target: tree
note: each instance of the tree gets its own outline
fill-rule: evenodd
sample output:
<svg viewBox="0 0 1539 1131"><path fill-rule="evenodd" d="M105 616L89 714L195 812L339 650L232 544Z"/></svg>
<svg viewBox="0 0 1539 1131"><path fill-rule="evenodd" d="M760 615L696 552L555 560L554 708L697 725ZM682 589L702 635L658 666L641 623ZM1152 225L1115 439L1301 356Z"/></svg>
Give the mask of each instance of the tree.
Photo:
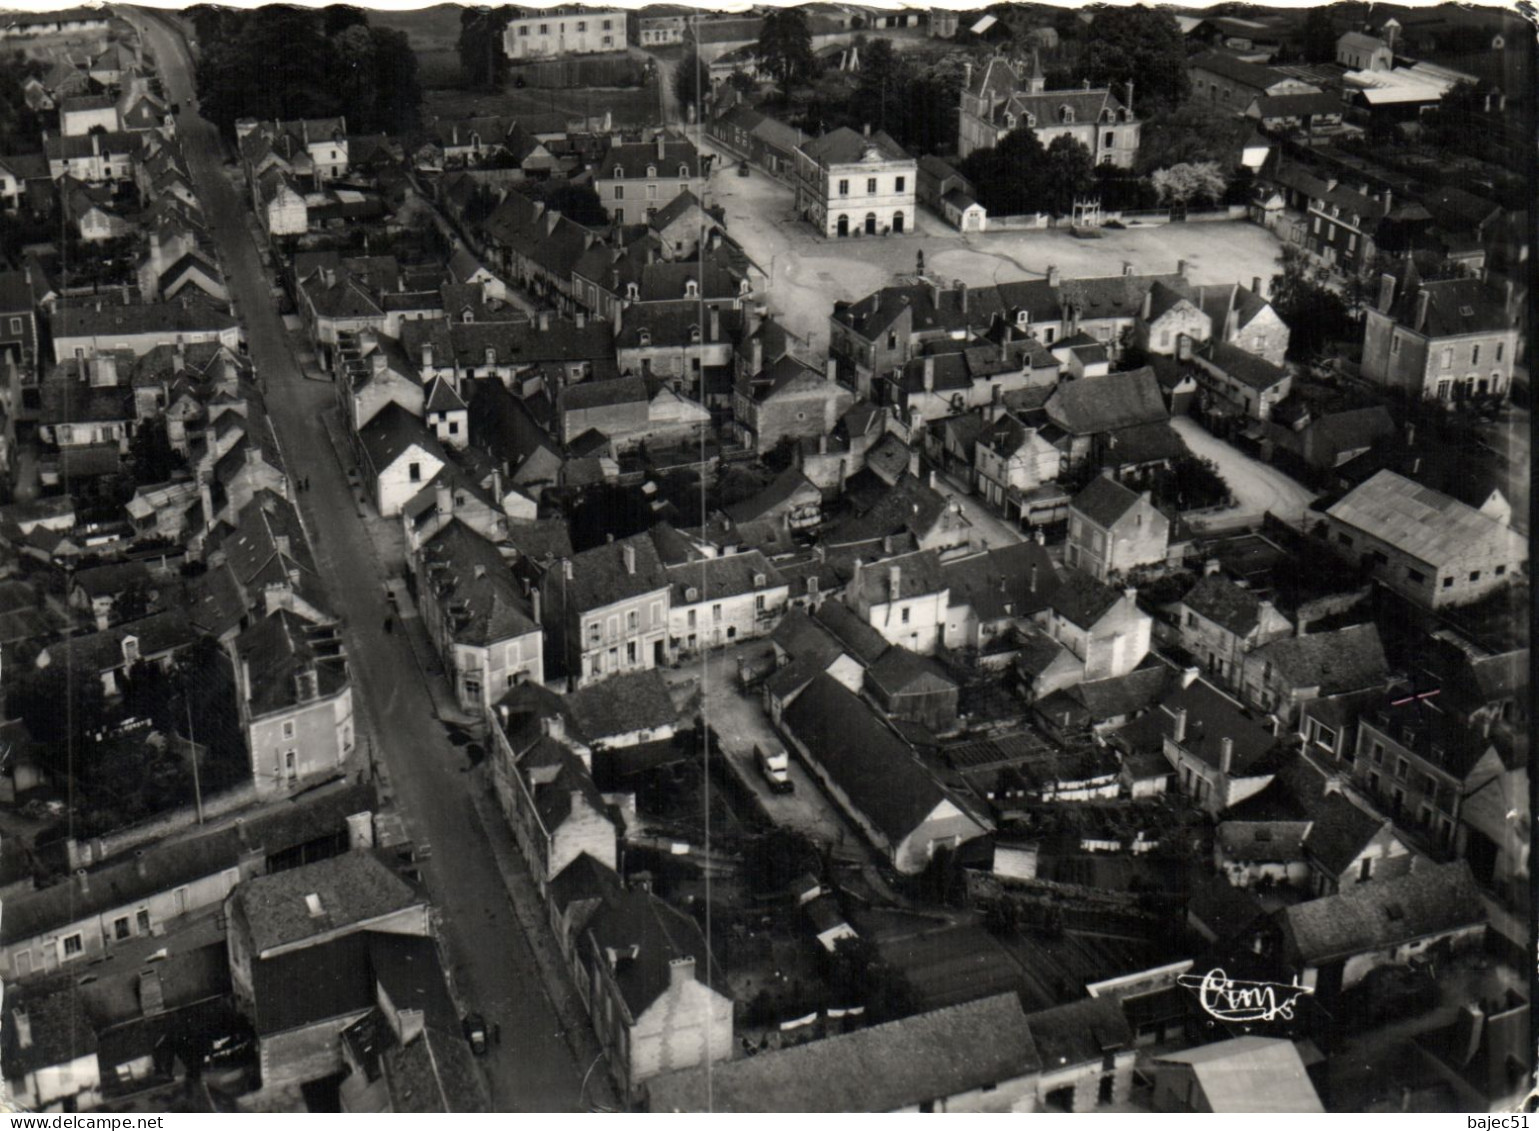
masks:
<svg viewBox="0 0 1539 1131"><path fill-rule="evenodd" d="M1022 126L1012 131L994 148L974 151L963 161L961 169L977 190L980 201L993 215L1019 215L1039 210L1044 206L1041 178L1046 152L1035 132Z"/></svg>
<svg viewBox="0 0 1539 1131"><path fill-rule="evenodd" d="M1329 7L1315 6L1308 10L1302 29L1302 52L1305 63L1330 63L1334 61L1337 36Z"/></svg>
<svg viewBox="0 0 1539 1131"><path fill-rule="evenodd" d="M1309 359L1324 351L1331 341L1347 336L1351 326L1346 304L1342 297L1326 285L1327 271L1323 268L1313 266L1302 251L1292 246L1283 246L1281 260L1281 271L1272 278L1271 304L1291 330L1288 353L1298 359Z"/></svg>
<svg viewBox="0 0 1539 1131"><path fill-rule="evenodd" d="M672 76L672 88L675 97L682 107L698 106L701 100L702 82L702 65L697 51L692 45L681 60L675 65Z"/></svg>
<svg viewBox="0 0 1539 1131"><path fill-rule="evenodd" d="M601 228L606 227L609 221L596 191L590 183L577 184L565 179L557 179L544 182L527 182L520 187L524 195L544 202L549 209L559 212L573 221L588 227Z"/></svg>
<svg viewBox="0 0 1539 1131"><path fill-rule="evenodd" d="M793 87L811 80L816 70L816 63L807 16L803 9L786 7L772 9L764 18L755 50L762 70L766 71L779 84L783 96L788 98Z"/></svg>
<svg viewBox="0 0 1539 1131"><path fill-rule="evenodd" d="M743 878L752 891L762 894L782 893L799 875L807 872L818 873L820 866L819 849L806 835L792 829L777 827L747 843L743 853L741 866Z"/></svg>
<svg viewBox="0 0 1539 1131"><path fill-rule="evenodd" d="M47 752L46 759L60 774L70 771L69 753L86 740L86 736L101 729L110 718L101 680L89 672L71 672L67 667L68 641L52 645L49 652L55 661L48 666L23 673L8 690L7 707L25 723L32 736Z"/></svg>
<svg viewBox="0 0 1539 1131"><path fill-rule="evenodd" d="M895 50L891 41L885 38L876 38L865 42L861 50L861 66L856 91L856 105L871 123L885 131L900 121L904 114L907 90L911 77L903 57Z"/></svg>
<svg viewBox="0 0 1539 1131"><path fill-rule="evenodd" d="M1093 158L1087 148L1079 141L1068 135L1060 135L1052 140L1045 152L1040 177L1041 191L1049 209L1060 215L1070 214L1076 199L1090 195L1096 184Z"/></svg>
<svg viewBox="0 0 1539 1131"><path fill-rule="evenodd" d="M375 97L369 129L397 136L417 131L421 123L422 92L417 57L405 32L396 29L372 28Z"/></svg>
<svg viewBox="0 0 1539 1131"><path fill-rule="evenodd" d="M219 20L207 20L207 32L200 30L201 55L196 70L202 113L230 134L237 117L253 117L267 121L331 115L337 109L329 79L332 47L323 33L319 11L273 4L250 10L230 10Z"/></svg>
<svg viewBox="0 0 1539 1131"><path fill-rule="evenodd" d="M478 89L496 90L502 88L507 72L507 59L503 44L504 32L513 15L513 10L510 6L492 7L465 7L461 12L461 31L456 45L466 86Z"/></svg>
<svg viewBox="0 0 1539 1131"><path fill-rule="evenodd" d="M369 27L368 13L364 9L346 4L333 4L322 9L323 17L323 32L329 39L351 27L358 26Z"/></svg>
<svg viewBox="0 0 1539 1131"><path fill-rule="evenodd" d="M1169 9L1140 6L1121 8L1104 7L1097 9L1085 59L1091 80L1100 84L1134 85L1135 109L1171 109L1183 102L1189 93L1186 46L1180 27Z"/></svg>
<svg viewBox="0 0 1539 1131"><path fill-rule="evenodd" d="M1137 166L1145 174L1181 163L1213 162L1222 171L1232 169L1237 163L1239 152L1237 135L1239 130L1253 128L1245 120L1219 113L1200 103L1189 103L1173 110L1158 112L1146 118L1141 132Z"/></svg>
<svg viewBox="0 0 1539 1131"><path fill-rule="evenodd" d="M1194 199L1216 201L1226 190L1226 181L1218 166L1212 162L1182 163L1156 171L1150 179L1162 199L1177 205L1185 205Z"/></svg>

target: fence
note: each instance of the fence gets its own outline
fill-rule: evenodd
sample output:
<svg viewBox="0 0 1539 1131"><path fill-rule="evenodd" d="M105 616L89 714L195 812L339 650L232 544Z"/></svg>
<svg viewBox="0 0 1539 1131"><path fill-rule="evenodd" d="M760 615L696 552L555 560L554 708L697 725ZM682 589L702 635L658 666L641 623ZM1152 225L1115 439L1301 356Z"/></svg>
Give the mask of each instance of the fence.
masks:
<svg viewBox="0 0 1539 1131"><path fill-rule="evenodd" d="M188 806L160 814L143 823L82 842L71 839L65 845L71 869L87 867L137 847L163 838L175 832L186 831L196 826L198 819L197 806ZM205 797L203 803L203 817L205 823L257 802L260 798L254 783L247 782L220 793Z"/></svg>

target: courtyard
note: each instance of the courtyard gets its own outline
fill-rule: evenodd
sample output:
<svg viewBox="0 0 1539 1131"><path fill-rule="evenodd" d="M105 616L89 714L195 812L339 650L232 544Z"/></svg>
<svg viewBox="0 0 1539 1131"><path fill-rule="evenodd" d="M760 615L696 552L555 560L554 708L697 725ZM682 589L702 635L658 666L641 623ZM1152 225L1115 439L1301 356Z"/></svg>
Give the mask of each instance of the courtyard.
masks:
<svg viewBox="0 0 1539 1131"><path fill-rule="evenodd" d="M960 233L923 208L918 210L915 234L884 237L857 237L841 241L821 238L795 215L793 189L756 168L746 177L740 176L736 157L712 148L704 138L702 151L718 153L704 201L724 208L729 231L768 277L768 306L792 333L805 340L813 358L827 349L827 322L836 300L854 301L916 269L916 254L923 252L927 274L980 286L1045 276L1048 265L1058 266L1064 278L1120 275L1126 262L1138 273L1175 272L1179 260L1187 260L1189 277L1197 284L1269 281L1277 269L1278 244L1269 231L1247 222L1206 222L1107 230L1100 239L1079 239L1066 231Z"/></svg>

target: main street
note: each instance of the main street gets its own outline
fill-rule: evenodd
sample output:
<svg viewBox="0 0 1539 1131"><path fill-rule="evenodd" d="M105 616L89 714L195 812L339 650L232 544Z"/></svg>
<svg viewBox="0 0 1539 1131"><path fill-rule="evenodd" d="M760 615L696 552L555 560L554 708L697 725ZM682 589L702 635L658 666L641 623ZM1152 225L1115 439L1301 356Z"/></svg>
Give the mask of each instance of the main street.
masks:
<svg viewBox="0 0 1539 1131"><path fill-rule="evenodd" d="M461 1000L501 1027L502 1041L490 1050L487 1061L493 1107L500 1111L580 1111L585 1064L578 1063L561 1032L470 797L463 753L449 743L403 633L386 633L381 595L384 571L354 503L352 490L325 433L321 414L335 401L332 385L302 378L271 295L258 250L246 226L247 209L223 167L225 149L214 127L194 113L192 70L185 44L156 19L137 18L159 63L169 97L183 106L177 128L206 217L217 242L291 479L307 478L310 490L298 496L310 532L322 532L315 549L337 613L341 616L358 706L388 774L395 800L415 838L433 846L424 874L442 918L447 954Z"/></svg>

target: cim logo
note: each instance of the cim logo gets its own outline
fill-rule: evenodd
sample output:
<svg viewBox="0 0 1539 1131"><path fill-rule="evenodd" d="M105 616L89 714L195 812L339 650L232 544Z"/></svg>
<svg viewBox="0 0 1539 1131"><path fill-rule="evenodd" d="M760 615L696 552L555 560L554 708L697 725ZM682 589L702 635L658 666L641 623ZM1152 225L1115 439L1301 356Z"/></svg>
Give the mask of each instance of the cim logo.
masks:
<svg viewBox="0 0 1539 1131"><path fill-rule="evenodd" d="M1295 1006L1299 999L1314 992L1312 988L1300 985L1295 980L1288 984L1230 979L1222 968L1216 968L1203 975L1183 974L1177 978L1178 984L1195 991L1204 1010L1215 1019L1233 1022L1265 1022L1294 1019Z"/></svg>

